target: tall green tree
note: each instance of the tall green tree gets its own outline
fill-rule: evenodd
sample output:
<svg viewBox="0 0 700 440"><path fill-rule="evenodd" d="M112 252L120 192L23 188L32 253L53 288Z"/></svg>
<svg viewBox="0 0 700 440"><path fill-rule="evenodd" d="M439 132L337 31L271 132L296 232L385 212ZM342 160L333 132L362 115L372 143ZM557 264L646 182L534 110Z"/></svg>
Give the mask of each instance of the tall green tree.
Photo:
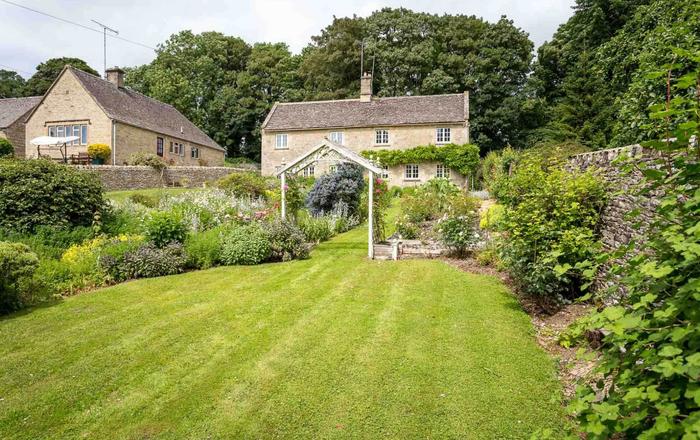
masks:
<svg viewBox="0 0 700 440"><path fill-rule="evenodd" d="M218 32L205 32L197 35L188 30L173 35L164 43L158 47L156 58L148 65L127 70L126 84L147 95L172 105L202 129L218 143L228 149L229 154L236 154L241 141L242 131L232 131L221 119L220 109L236 105L234 97L227 92L227 88L234 86L239 73L245 69L252 48L240 38L225 35ZM226 97L232 98L222 105L221 100Z"/></svg>
<svg viewBox="0 0 700 440"><path fill-rule="evenodd" d="M291 54L285 43L258 43L253 46L245 68L238 73L235 84L226 86L212 104L217 123L229 133L235 133L240 142L235 147L234 154L239 154L259 160L261 137L260 128L266 116L276 101L297 101L302 98L301 81L297 73L299 57Z"/></svg>
<svg viewBox="0 0 700 440"><path fill-rule="evenodd" d="M545 139L562 140L567 139L576 140L596 149L621 146L641 141L650 134L643 129L647 125L647 107L662 91L657 83L645 78L644 70L670 62L674 54L664 48L672 46L688 49L698 48L700 32L700 3L687 0L577 0L574 15L557 30L552 41L544 43L538 50L538 55L528 87L546 104L548 118L543 126L531 133L530 142Z"/></svg>
<svg viewBox="0 0 700 440"><path fill-rule="evenodd" d="M61 58L52 58L38 65L35 74L25 83L24 92L24 96L39 96L45 93L67 64L75 68L97 76L100 74L93 69L84 61L78 58L63 57Z"/></svg>
<svg viewBox="0 0 700 440"><path fill-rule="evenodd" d="M14 71L4 70L0 69L0 98L10 98L22 96L25 84L24 78Z"/></svg>
<svg viewBox="0 0 700 440"><path fill-rule="evenodd" d="M365 71L374 70L373 87L375 95L384 96L455 93L470 90L472 138L485 150L499 148L509 144L520 145L523 139L522 130L527 126L530 114L537 106L528 106L523 91L530 68L533 46L525 33L504 17L496 23L489 23L473 16L459 15L434 15L403 9L384 8L365 18L337 18L315 38L303 53L299 72L304 84L306 99L320 99L356 97L359 93L360 48L363 41L365 48Z"/></svg>

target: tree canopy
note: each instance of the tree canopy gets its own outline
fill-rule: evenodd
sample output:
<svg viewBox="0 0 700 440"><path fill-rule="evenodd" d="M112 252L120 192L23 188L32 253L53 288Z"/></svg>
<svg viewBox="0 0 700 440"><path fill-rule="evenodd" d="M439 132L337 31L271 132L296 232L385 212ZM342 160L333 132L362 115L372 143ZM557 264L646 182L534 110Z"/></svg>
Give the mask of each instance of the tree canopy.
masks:
<svg viewBox="0 0 700 440"><path fill-rule="evenodd" d="M673 61L674 56L671 47L690 49L700 47L700 5L689 0L577 0L574 15L558 29L551 41L543 44L539 49L529 87L546 105L546 121L530 139L576 140L592 148L616 147L638 142L650 134L644 129L648 105L664 90L660 82L645 77L644 73L652 66L659 66ZM687 66L679 65L678 69L687 70Z"/></svg>
<svg viewBox="0 0 700 440"><path fill-rule="evenodd" d="M61 58L52 58L38 65L35 73L25 84L23 91L23 96L39 96L45 93L66 65L70 65L75 68L97 76L100 74L93 69L84 61L78 58L63 57Z"/></svg>
<svg viewBox="0 0 700 440"><path fill-rule="evenodd" d="M18 74L12 71L0 69L0 98L8 98L19 97L23 95L23 91L25 84L25 80Z"/></svg>

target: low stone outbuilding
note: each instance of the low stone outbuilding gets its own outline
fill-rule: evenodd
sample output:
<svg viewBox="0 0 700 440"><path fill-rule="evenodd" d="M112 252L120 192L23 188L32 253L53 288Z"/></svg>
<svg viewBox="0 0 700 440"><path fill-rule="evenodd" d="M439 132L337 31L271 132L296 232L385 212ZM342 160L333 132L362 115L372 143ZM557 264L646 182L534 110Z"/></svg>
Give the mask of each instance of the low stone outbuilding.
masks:
<svg viewBox="0 0 700 440"><path fill-rule="evenodd" d="M134 153L151 153L159 156L172 165L206 165L213 166L224 165L224 149L172 106L148 97L125 86L123 70L116 68L109 69L106 73L106 79L66 66L26 119L25 157L32 158L39 154L59 158L60 151L38 151L36 146L30 144L31 139L41 136L76 136L80 138L67 147L67 156L86 152L89 144L100 143L110 145L112 156L108 163L114 165L127 164Z"/></svg>
<svg viewBox="0 0 700 440"><path fill-rule="evenodd" d="M25 121L27 116L41 100L41 96L33 97L11 98L0 99L0 138L7 138L14 148L14 153L16 157L24 158L25 154L26 133L25 128Z"/></svg>

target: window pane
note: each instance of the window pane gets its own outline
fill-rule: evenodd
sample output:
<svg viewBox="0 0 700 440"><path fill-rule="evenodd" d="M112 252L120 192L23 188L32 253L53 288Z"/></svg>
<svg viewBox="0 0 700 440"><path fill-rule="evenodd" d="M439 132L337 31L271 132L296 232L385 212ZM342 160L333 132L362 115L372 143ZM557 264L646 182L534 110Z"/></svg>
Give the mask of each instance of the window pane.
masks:
<svg viewBox="0 0 700 440"><path fill-rule="evenodd" d="M52 137L55 137L56 135L56 128L55 126L52 126L48 127L48 135Z"/></svg>
<svg viewBox="0 0 700 440"><path fill-rule="evenodd" d="M83 145L87 145L88 143L88 129L87 125L82 125L81 128L81 144Z"/></svg>
<svg viewBox="0 0 700 440"><path fill-rule="evenodd" d="M343 145L343 132L331 132L329 137L332 142Z"/></svg>
<svg viewBox="0 0 700 440"><path fill-rule="evenodd" d="M286 148L287 146L287 134L280 134L276 135L276 145L275 143L276 148Z"/></svg>

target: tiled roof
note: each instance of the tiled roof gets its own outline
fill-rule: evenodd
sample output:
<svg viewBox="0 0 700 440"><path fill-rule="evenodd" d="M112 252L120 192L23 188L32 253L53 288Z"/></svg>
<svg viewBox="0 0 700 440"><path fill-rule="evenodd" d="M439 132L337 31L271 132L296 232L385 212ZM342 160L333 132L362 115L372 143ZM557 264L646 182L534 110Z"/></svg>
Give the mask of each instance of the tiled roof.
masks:
<svg viewBox="0 0 700 440"><path fill-rule="evenodd" d="M7 128L37 105L43 97L40 96L34 96L36 97L14 98L0 99L0 129Z"/></svg>
<svg viewBox="0 0 700 440"><path fill-rule="evenodd" d="M220 146L172 106L146 96L129 88L120 88L110 82L98 77L71 67L68 67L107 114L111 118L120 122L213 148L219 150L224 150Z"/></svg>
<svg viewBox="0 0 700 440"><path fill-rule="evenodd" d="M369 102L362 102L358 99L289 103L279 103L272 110L262 128L271 131L332 128L367 127L451 123L465 122L468 118L468 98L466 94L455 94L420 96L409 96L385 98L374 98Z"/></svg>

